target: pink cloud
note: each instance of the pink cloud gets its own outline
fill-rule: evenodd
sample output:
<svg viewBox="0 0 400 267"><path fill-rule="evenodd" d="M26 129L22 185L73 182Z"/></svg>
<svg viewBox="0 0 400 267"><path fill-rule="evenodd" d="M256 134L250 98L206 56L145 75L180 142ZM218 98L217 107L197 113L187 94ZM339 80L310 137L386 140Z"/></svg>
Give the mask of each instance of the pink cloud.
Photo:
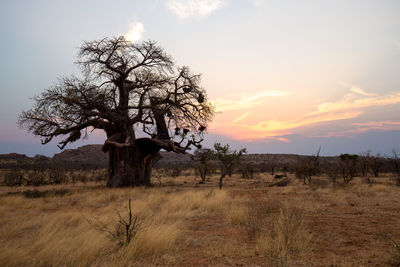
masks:
<svg viewBox="0 0 400 267"><path fill-rule="evenodd" d="M287 139L282 137L278 137L280 138L278 138L276 139L282 142L289 143L290 143L290 140Z"/></svg>

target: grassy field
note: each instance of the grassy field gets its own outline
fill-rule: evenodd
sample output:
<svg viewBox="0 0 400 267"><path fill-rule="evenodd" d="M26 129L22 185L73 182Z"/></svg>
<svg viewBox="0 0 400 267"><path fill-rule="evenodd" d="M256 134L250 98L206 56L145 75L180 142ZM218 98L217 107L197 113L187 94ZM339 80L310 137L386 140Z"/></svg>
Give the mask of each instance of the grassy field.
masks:
<svg viewBox="0 0 400 267"><path fill-rule="evenodd" d="M198 185L198 178L187 176L154 179L155 186L151 188L106 189L102 184L82 184L38 187L0 188L0 266L151 266L156 265L201 266L400 266L400 249L394 246L400 243L400 188L388 177L376 179L373 184L366 184L358 177L348 185L333 187L324 176L314 180L314 184L304 186L293 177L289 176L291 183L283 187L268 187L274 180L270 174L262 174L252 179L242 179L237 176L225 178L222 191L217 188L218 176L213 176L204 184ZM128 221L128 208L129 198L132 202L132 213L139 223L135 229L136 235L127 243L123 226L118 230L121 218Z"/></svg>

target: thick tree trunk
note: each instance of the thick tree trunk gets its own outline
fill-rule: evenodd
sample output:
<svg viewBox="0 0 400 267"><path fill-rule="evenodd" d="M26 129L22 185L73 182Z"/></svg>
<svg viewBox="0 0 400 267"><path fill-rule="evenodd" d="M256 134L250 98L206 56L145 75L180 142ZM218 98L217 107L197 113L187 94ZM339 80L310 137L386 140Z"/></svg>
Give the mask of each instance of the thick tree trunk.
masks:
<svg viewBox="0 0 400 267"><path fill-rule="evenodd" d="M132 152L130 148L120 148L114 147L109 150L109 178L107 184L108 187L114 187L133 186L138 184L136 177L138 173L138 168L134 166L134 160L132 156Z"/></svg>
<svg viewBox="0 0 400 267"><path fill-rule="evenodd" d="M121 135L115 135L108 139L103 147L103 151L108 152L109 156L109 178L107 183L107 187L145 186L151 185L151 175L153 164L153 160L161 148L148 139L139 139L132 141L128 138L124 139Z"/></svg>
<svg viewBox="0 0 400 267"><path fill-rule="evenodd" d="M151 175L153 164L153 160L162 148L168 151L173 151L177 153L185 153L187 147L183 148L177 143L175 143L170 139L167 125L165 121L165 111L154 108L152 110L156 123L157 131L157 135L152 138L142 138L136 139L135 136L133 126L128 124L124 123L113 129L106 130L108 138L104 144L102 150L109 153L109 180L107 184L110 187L137 186L151 184ZM127 111L129 91L121 81L119 88L120 97L119 108L122 118L130 118ZM151 102L154 107L157 107L157 100L152 97Z"/></svg>
<svg viewBox="0 0 400 267"><path fill-rule="evenodd" d="M108 138L104 144L102 150L109 153L109 179L107 185L111 187L138 186L151 184L151 173L153 165L153 160L157 155L161 148L178 153L185 153L185 148L180 147L179 144L172 142L169 137L168 130L163 115L158 114L155 109L157 128L157 136L154 138L142 138L136 139L132 127L117 129L110 129L107 133Z"/></svg>
<svg viewBox="0 0 400 267"><path fill-rule="evenodd" d="M109 178L107 184L108 187L119 187L134 186L151 185L152 158L143 158L143 157L136 147L127 147L125 148L114 148L110 149L109 154Z"/></svg>

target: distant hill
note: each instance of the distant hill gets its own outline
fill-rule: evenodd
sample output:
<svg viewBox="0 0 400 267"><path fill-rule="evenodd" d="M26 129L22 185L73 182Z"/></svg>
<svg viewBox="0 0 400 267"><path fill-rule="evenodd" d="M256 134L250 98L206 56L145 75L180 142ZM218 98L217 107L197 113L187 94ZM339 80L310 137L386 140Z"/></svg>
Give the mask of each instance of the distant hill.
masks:
<svg viewBox="0 0 400 267"><path fill-rule="evenodd" d="M282 165L288 165L296 163L300 158L309 157L305 155L291 154L248 154L243 156L243 159L247 162L255 163L258 164L272 162L278 163ZM331 156L327 157L321 156L320 158L321 162L331 162L336 161L338 160L338 156Z"/></svg>
<svg viewBox="0 0 400 267"><path fill-rule="evenodd" d="M30 157L23 154L12 153L6 154L0 154L0 167L5 168L12 167L16 165L21 166L32 166L36 163L40 163L61 165L72 167L86 166L87 167L106 167L108 163L108 155L101 150L102 145L87 145L73 149L68 149L56 154L51 158L40 155L34 157ZM162 158L156 163L160 166L164 166L174 164L186 164L191 162L191 154L179 154L171 152L161 151L160 154Z"/></svg>
<svg viewBox="0 0 400 267"><path fill-rule="evenodd" d="M0 154L0 167L4 167L17 166L15 165L22 166L29 166L39 162L44 163L49 163L53 160L51 158L41 155L37 155L33 157L29 157L24 154L12 153L8 153L10 154Z"/></svg>
<svg viewBox="0 0 400 267"><path fill-rule="evenodd" d="M29 157L23 154L12 153L8 154L0 154L0 167L12 166L16 164L21 165L32 165L36 162L39 162L47 164L53 164L64 165L72 167L74 166L101 167L106 167L108 162L108 155L102 152L101 149L102 145L98 144L99 145L87 145L79 147L75 149L68 149L56 154L51 158L39 155L33 157ZM296 163L300 158L305 156L293 154L248 154L244 156L243 161L256 164L267 164L273 162L282 165L290 165ZM192 164L191 154L179 154L171 152L161 151L160 154L163 157L157 162L157 166L165 166L179 164ZM338 160L338 157L321 157L321 162L330 162Z"/></svg>
<svg viewBox="0 0 400 267"><path fill-rule="evenodd" d="M102 145L86 145L73 149L67 149L61 152L54 155L52 159L56 162L62 162L77 163L91 165L102 165L106 166L108 159L108 155L101 150Z"/></svg>
<svg viewBox="0 0 400 267"><path fill-rule="evenodd" d="M108 155L101 150L102 145L87 145L74 149L68 149L60 153L54 155L53 159L54 161L63 162L85 163L89 165L98 165L100 164L106 166L108 161ZM182 163L191 161L190 154L179 154L171 152L161 151L160 153L162 157L159 163L162 164L178 163Z"/></svg>
<svg viewBox="0 0 400 267"><path fill-rule="evenodd" d="M18 161L18 160L22 161L30 159L29 157L24 154L12 153L8 153L10 154L0 154L0 160L5 160Z"/></svg>

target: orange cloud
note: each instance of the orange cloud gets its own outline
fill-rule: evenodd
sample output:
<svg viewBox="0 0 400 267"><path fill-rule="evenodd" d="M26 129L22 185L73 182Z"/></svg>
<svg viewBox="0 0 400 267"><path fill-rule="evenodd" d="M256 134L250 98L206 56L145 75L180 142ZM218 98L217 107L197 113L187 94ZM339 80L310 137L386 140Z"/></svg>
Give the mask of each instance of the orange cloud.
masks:
<svg viewBox="0 0 400 267"><path fill-rule="evenodd" d="M276 119L271 120L267 121L262 121L258 123L254 124L244 124L232 122L221 124L217 127L211 127L211 131L217 132L228 136L232 138L240 140L242 139L247 140L264 139L269 137L273 137L287 135L292 134L294 129L311 125L323 122L348 119L358 117L362 112L352 112L350 113L345 113L319 116L300 119L288 121L280 121Z"/></svg>
<svg viewBox="0 0 400 267"><path fill-rule="evenodd" d="M349 120L345 125L351 129L343 131L343 125L340 127L342 131L332 131L323 136L343 136L367 131L375 129L383 129L387 130L400 128L397 122L384 121L380 122L371 122L368 124L357 124L354 120L362 114L368 112L368 108L397 104L400 103L400 92L384 95L367 92L361 88L356 86L352 86L342 83L342 85L348 87L350 92L345 95L341 98L335 101L321 103L316 105L316 110L309 112L298 112L292 115L296 119L291 119L287 115L288 108L283 107L279 102L273 103L268 103L268 107L274 104L275 112L268 113L263 111L263 106L266 106L266 97L275 97L288 95L282 91L265 91L251 97L242 97L241 100L218 100L214 102L218 110L226 111L210 126L210 131L227 136L234 139L243 140L273 139L283 141L282 136L293 134L300 131L304 131L308 127L314 126L323 123L332 123L336 121L347 120L353 119L353 123ZM241 110L246 109L250 111L234 116L234 110ZM296 105L296 100L288 98L287 100ZM274 114L270 119L265 117ZM290 119L279 119L284 116ZM218 103L223 103L218 107ZM281 108L283 112L278 112ZM317 132L314 136L318 136Z"/></svg>

